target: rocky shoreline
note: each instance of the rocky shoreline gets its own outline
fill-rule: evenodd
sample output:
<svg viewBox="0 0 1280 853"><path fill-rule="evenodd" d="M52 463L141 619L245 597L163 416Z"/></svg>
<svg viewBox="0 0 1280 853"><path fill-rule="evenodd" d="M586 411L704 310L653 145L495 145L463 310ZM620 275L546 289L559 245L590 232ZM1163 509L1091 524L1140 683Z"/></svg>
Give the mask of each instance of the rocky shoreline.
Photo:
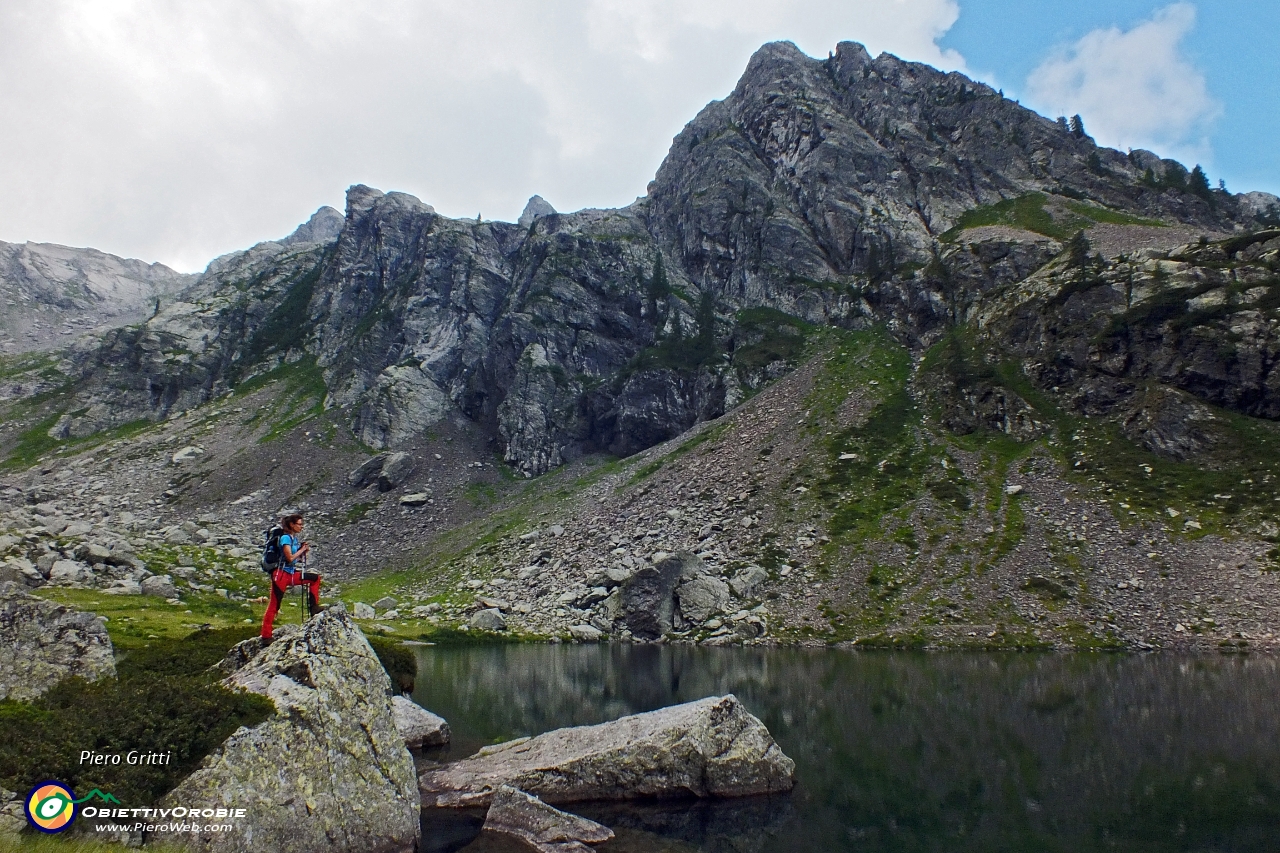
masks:
<svg viewBox="0 0 1280 853"><path fill-rule="evenodd" d="M485 806L491 810L484 831L519 838L536 850L570 853L613 837L609 829L553 808L549 804L642 798L737 797L786 792L794 785L795 764L778 747L763 725L732 696L715 697L590 726L558 730L489 747L470 757L415 773L411 749L448 743L448 723L394 692L386 671L341 603L299 626L283 626L269 645L256 638L238 643L215 668L228 688L267 697L276 712L259 724L238 729L153 807L167 814L178 808L236 816L230 831L157 830L128 834L131 841L177 841L186 848L225 853L267 849L282 851L412 851L419 841L421 809ZM48 605L7 584L0 589L4 627L16 623L26 632L72 624L88 637L96 637L102 625L91 616ZM77 669L57 643L25 650L34 672L112 678L114 671ZM11 816L17 796L6 791L0 813ZM69 647L81 639L64 629L60 643ZM23 824L6 819L0 831L16 832ZM102 645L109 659L112 646L107 638ZM18 698L34 698L40 691L32 690Z"/></svg>

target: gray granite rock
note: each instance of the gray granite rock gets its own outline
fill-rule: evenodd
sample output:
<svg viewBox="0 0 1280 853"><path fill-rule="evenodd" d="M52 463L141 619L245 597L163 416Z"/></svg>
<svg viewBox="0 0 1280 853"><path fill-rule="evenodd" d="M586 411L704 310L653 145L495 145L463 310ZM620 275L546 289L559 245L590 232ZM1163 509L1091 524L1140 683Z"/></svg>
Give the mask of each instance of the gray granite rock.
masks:
<svg viewBox="0 0 1280 853"><path fill-rule="evenodd" d="M585 643L595 643L600 641L604 635L600 629L588 624L570 625L569 632L573 639Z"/></svg>
<svg viewBox="0 0 1280 853"><path fill-rule="evenodd" d="M103 623L93 614L80 612L31 596L13 583L2 583L0 587L0 678L0 699L27 701L36 698L62 679L76 675L91 681L115 675L113 646Z"/></svg>
<svg viewBox="0 0 1280 853"><path fill-rule="evenodd" d="M518 225L524 228L531 226L537 219L547 216L556 214L554 207L539 195L534 195L529 199L518 220Z"/></svg>
<svg viewBox="0 0 1280 853"><path fill-rule="evenodd" d="M501 631L506 630L506 622L500 610L491 608L478 611L469 620L468 624L473 629L489 631Z"/></svg>
<svg viewBox="0 0 1280 853"><path fill-rule="evenodd" d="M284 853L317 853L321 851L407 853L415 848L420 830L419 805L412 758L396 726L391 703L392 684L372 649L341 606L335 606L300 626L283 626L268 647L255 640L225 666L234 670L223 683L269 697L278 713L254 727L238 729L190 776L161 800L162 807L245 808L248 816L238 819L232 832L186 834L179 840L191 850L233 853L268 850Z"/></svg>
<svg viewBox="0 0 1280 853"><path fill-rule="evenodd" d="M728 606L730 598L729 587L724 581L709 575L700 575L681 584L675 591L680 612L687 622L702 623L715 615L724 611Z"/></svg>
<svg viewBox="0 0 1280 853"><path fill-rule="evenodd" d="M167 599L179 597L179 592L169 575L153 575L143 579L140 584L142 593Z"/></svg>
<svg viewBox="0 0 1280 853"><path fill-rule="evenodd" d="M763 724L748 712L734 696L713 697L592 726L572 727L487 748L476 755L423 773L419 780L424 806L461 807L488 805L497 787L508 784L550 803L676 796L740 796L790 790L794 783L794 762L783 754Z"/></svg>
<svg viewBox="0 0 1280 853"><path fill-rule="evenodd" d="M415 461L411 455L405 452L394 452L387 455L378 477L378 487L380 491L388 491L400 485L413 471L415 467Z"/></svg>
<svg viewBox="0 0 1280 853"><path fill-rule="evenodd" d="M404 739L406 746L412 749L444 745L449 742L451 735L448 723L441 717L423 708L405 696L396 695L392 699L392 708L397 729Z"/></svg>
<svg viewBox="0 0 1280 853"><path fill-rule="evenodd" d="M588 819L559 810L521 790L503 784L494 792L481 832L510 835L520 839L537 853L592 853L589 844L598 844L611 840L615 835L609 828Z"/></svg>
<svg viewBox="0 0 1280 853"><path fill-rule="evenodd" d="M741 598L749 598L761 584L768 579L768 572L759 566L751 565L738 570L730 580L729 585L735 595Z"/></svg>

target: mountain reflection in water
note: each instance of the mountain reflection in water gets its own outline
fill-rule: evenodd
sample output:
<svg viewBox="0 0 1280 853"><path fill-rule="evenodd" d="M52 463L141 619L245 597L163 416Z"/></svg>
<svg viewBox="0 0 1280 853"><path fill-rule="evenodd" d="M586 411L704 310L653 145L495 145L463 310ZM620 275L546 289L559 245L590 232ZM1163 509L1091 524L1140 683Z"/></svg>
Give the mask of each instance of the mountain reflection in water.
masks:
<svg viewBox="0 0 1280 853"><path fill-rule="evenodd" d="M567 809L602 822L619 833L600 853L655 851L722 853L791 853L795 851L1176 851L1280 851L1280 661L1271 658L1085 655L864 653L827 650L715 649L663 646L512 645L420 648L415 700L449 720L455 742L428 757L441 761L469 755L482 745L565 726L596 723L710 695L734 693L766 724L785 752L797 762L797 787L790 796L737 800L578 804ZM424 851L499 851L502 844L474 840L483 813L424 813Z"/></svg>

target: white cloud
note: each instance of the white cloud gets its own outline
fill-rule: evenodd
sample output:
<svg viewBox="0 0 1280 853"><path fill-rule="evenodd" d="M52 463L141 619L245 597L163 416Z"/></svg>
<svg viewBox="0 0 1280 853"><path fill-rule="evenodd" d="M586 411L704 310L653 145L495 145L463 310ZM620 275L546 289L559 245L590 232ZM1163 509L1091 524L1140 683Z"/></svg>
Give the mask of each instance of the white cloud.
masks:
<svg viewBox="0 0 1280 853"><path fill-rule="evenodd" d="M752 51L764 41L783 38L820 57L845 38L947 68L963 68L962 57L935 44L958 17L957 0L565 0L555 3L442 0L221 0L214 4L161 0L4 0L0 5L0 224L0 240L50 240L196 268L218 253L286 232L322 202L341 206L343 189L355 182L412 192L449 214L514 219L530 194L540 193L561 209L625 204L643 191L675 134L705 103L729 93Z"/></svg>
<svg viewBox="0 0 1280 853"><path fill-rule="evenodd" d="M1047 114L1082 115L1087 131L1101 143L1117 147L1145 148L1189 162L1208 162L1211 155L1207 133L1223 108L1209 93L1204 76L1182 53L1179 45L1195 24L1196 10L1188 3L1176 3L1157 12L1153 17L1124 32L1116 27L1094 30L1069 47L1057 51L1032 72L1027 80L1032 99Z"/></svg>

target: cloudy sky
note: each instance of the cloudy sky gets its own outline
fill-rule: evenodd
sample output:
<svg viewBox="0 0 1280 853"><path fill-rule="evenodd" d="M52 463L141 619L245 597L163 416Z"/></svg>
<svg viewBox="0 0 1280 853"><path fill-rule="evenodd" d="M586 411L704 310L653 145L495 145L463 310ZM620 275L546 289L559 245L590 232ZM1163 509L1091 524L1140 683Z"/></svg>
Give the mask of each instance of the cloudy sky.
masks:
<svg viewBox="0 0 1280 853"><path fill-rule="evenodd" d="M753 50L767 40L790 39L811 55L824 56L840 39L972 74L1048 115L1081 113L1088 131L1105 145L1148 148L1204 167L1233 190L1280 190L1280 1L1035 0L525 0L0 0L0 240L59 242L196 270L218 254L286 233L323 203L342 208L344 188L355 182L413 193L448 215L515 220L529 195L539 192L560 210L623 205L642 194L677 131L708 101L728 94Z"/></svg>

